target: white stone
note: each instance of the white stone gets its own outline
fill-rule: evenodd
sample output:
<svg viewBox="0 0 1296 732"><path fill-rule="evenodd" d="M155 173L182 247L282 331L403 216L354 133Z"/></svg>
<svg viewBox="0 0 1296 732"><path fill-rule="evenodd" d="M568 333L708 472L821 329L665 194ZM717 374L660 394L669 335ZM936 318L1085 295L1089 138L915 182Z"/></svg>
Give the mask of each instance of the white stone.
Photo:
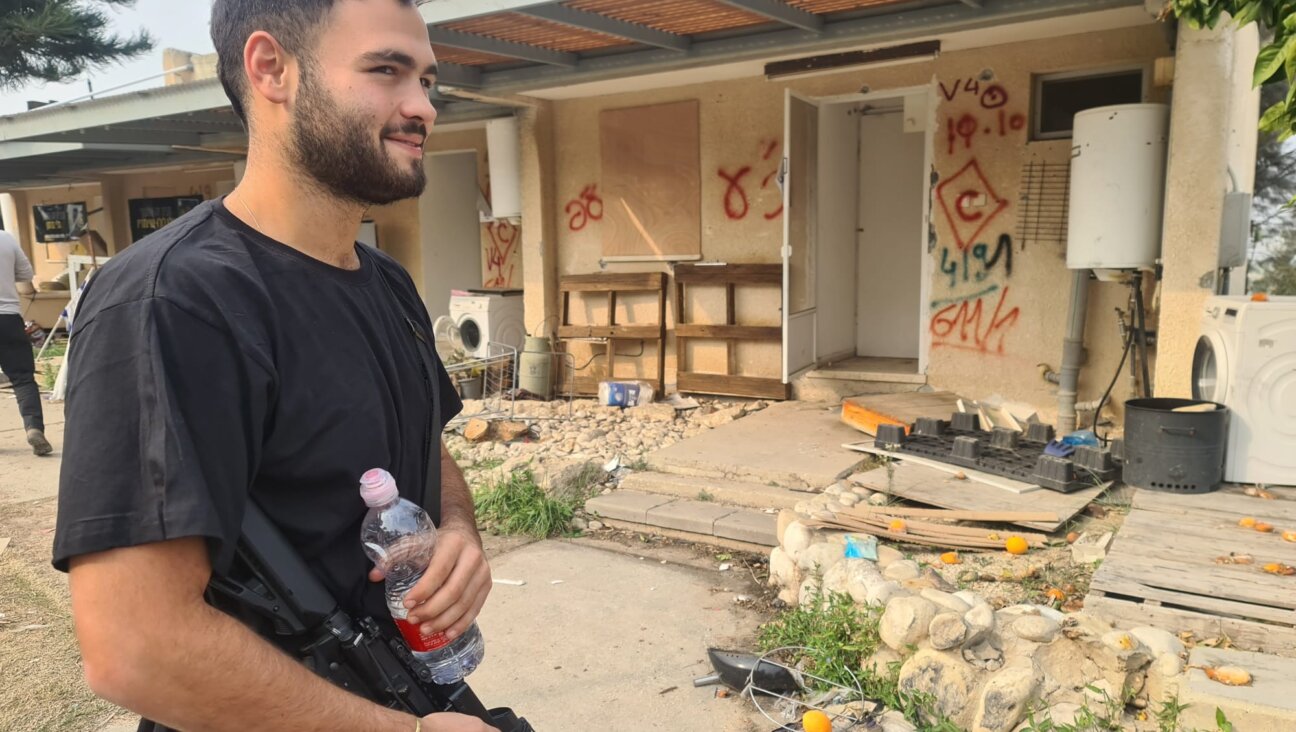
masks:
<svg viewBox="0 0 1296 732"><path fill-rule="evenodd" d="M979 642L987 637L995 629L995 615L993 609L986 603L982 602L972 607L968 612L964 614L963 619L968 629L965 643L971 645Z"/></svg>
<svg viewBox="0 0 1296 732"><path fill-rule="evenodd" d="M798 571L796 564L783 548L777 547L771 550L769 572L769 584L781 587L797 586L799 582Z"/></svg>
<svg viewBox="0 0 1296 732"><path fill-rule="evenodd" d="M860 502L861 498L853 493L844 493L839 495L837 499L839 503L846 507L852 507Z"/></svg>
<svg viewBox="0 0 1296 732"><path fill-rule="evenodd" d="M934 696L936 710L948 717L961 729L966 729L975 710L975 694L978 683L978 672L957 656L949 652L925 649L919 651L906 662L900 670L898 685L901 691L926 693Z"/></svg>
<svg viewBox="0 0 1296 732"><path fill-rule="evenodd" d="M588 522L586 519L579 517L574 517L569 524L572 530L578 531L582 531L588 528Z"/></svg>
<svg viewBox="0 0 1296 732"><path fill-rule="evenodd" d="M916 732L917 728L904 717L903 713L895 710L891 710L886 712L879 716L878 721L880 728L880 732Z"/></svg>
<svg viewBox="0 0 1296 732"><path fill-rule="evenodd" d="M799 586L790 586L782 589L777 596L779 600L788 606L793 607L799 605Z"/></svg>
<svg viewBox="0 0 1296 732"><path fill-rule="evenodd" d="M961 616L970 610L971 606L959 598L952 594L940 591L935 589L928 588L921 590L920 595L932 602L944 610L954 613Z"/></svg>
<svg viewBox="0 0 1296 732"><path fill-rule="evenodd" d="M884 569L893 563L906 559L903 553L891 546L880 543L877 547L877 563L880 568Z"/></svg>
<svg viewBox="0 0 1296 732"><path fill-rule="evenodd" d="M595 520L589 522L588 526L589 530L594 531L604 530L605 526L602 522Z"/></svg>
<svg viewBox="0 0 1296 732"><path fill-rule="evenodd" d="M1041 615L1051 619L1060 624L1065 620L1066 615L1057 609L1043 605L1033 605L1032 607Z"/></svg>
<svg viewBox="0 0 1296 732"><path fill-rule="evenodd" d="M846 558L834 566L834 570L840 568L845 575L843 590L849 594L856 603L867 603L870 589L882 586L886 582L882 577L875 564L869 560L858 558Z"/></svg>
<svg viewBox="0 0 1296 732"><path fill-rule="evenodd" d="M803 607L811 606L817 600L823 601L822 595L820 591L820 580L816 577L812 575L804 578L798 590L799 604Z"/></svg>
<svg viewBox="0 0 1296 732"><path fill-rule="evenodd" d="M889 647L898 652L905 653L908 646L915 644L927 635L930 623L936 613L936 608L931 602L919 597L898 597L889 601L880 621L879 633L882 641Z"/></svg>
<svg viewBox="0 0 1296 732"><path fill-rule="evenodd" d="M1048 617L1024 615L1013 620L1010 629L1016 636L1025 640L1041 643L1050 643L1056 638L1061 628L1058 622Z"/></svg>
<svg viewBox="0 0 1296 732"><path fill-rule="evenodd" d="M885 581L880 584L868 588L865 600L867 604L874 605L887 605L893 598L909 596L909 592L901 587L899 583L892 581Z"/></svg>
<svg viewBox="0 0 1296 732"><path fill-rule="evenodd" d="M890 497L888 495L881 493L875 493L866 500L870 505L879 507L888 505L890 501Z"/></svg>
<svg viewBox="0 0 1296 732"><path fill-rule="evenodd" d="M891 563L883 569L883 575L886 579L901 582L908 580L915 579L920 576L921 572L917 563L911 560L899 560Z"/></svg>
<svg viewBox="0 0 1296 732"><path fill-rule="evenodd" d="M1027 706L1034 698L1043 679L1040 673L1030 665L1013 665L1005 668L992 676L983 689L972 729L976 732L1009 732L1024 718Z"/></svg>
<svg viewBox="0 0 1296 732"><path fill-rule="evenodd" d="M946 650L958 647L964 642L967 634L967 627L960 615L952 612L941 612L932 619L928 632L931 645L937 650Z"/></svg>
<svg viewBox="0 0 1296 732"><path fill-rule="evenodd" d="M889 677L891 664L900 663L904 660L900 655L893 650L883 645L879 647L871 656L863 661L861 665L861 670Z"/></svg>
<svg viewBox="0 0 1296 732"><path fill-rule="evenodd" d="M844 492L844 488L841 482L839 482L829 486L823 490L823 494L834 497L839 496Z"/></svg>
<svg viewBox="0 0 1296 732"><path fill-rule="evenodd" d="M1148 648L1154 656L1159 657L1163 655L1181 656L1185 651L1185 647L1182 641L1173 634L1163 629L1147 626L1142 626L1131 629L1130 633Z"/></svg>
<svg viewBox="0 0 1296 732"><path fill-rule="evenodd" d="M971 608L985 601L984 599L979 595L969 590L963 590L953 593L954 596L962 600Z"/></svg>
<svg viewBox="0 0 1296 732"><path fill-rule="evenodd" d="M796 558L815 541L815 532L799 521L793 521L787 528L785 532L783 546L790 556Z"/></svg>
<svg viewBox="0 0 1296 732"><path fill-rule="evenodd" d="M844 558L844 549L842 545L834 542L822 541L813 544L797 556L797 566L804 571L815 571L826 572Z"/></svg>
<svg viewBox="0 0 1296 732"><path fill-rule="evenodd" d="M1166 678L1176 676L1183 672L1185 665L1184 661L1178 654L1172 654L1164 653L1157 656L1154 666L1157 673Z"/></svg>

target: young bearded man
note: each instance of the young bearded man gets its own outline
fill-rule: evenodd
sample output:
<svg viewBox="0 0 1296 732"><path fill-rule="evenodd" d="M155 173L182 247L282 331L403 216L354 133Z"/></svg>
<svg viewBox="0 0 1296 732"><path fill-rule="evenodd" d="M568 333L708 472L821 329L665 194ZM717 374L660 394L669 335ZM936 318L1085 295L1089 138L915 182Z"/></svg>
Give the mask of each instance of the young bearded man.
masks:
<svg viewBox="0 0 1296 732"><path fill-rule="evenodd" d="M431 565L407 597L411 618L427 631L460 636L478 614L492 585L467 487L439 434L462 406L440 361L420 354L416 332L426 339L431 327L411 279L395 261L354 241L365 208L419 196L424 189L423 144L437 114L428 99L437 68L425 26L411 0L213 0L212 29L221 81L250 134L246 173L233 193L198 208L114 258L86 288L71 341L66 439L53 563L69 572L74 619L88 683L98 695L143 715L140 730L475 732L490 729L478 720L450 713L416 718L381 707L323 681L238 621L203 602L210 576L230 566L246 506L254 502L284 534L349 614L387 618L383 587L363 555L358 532L366 509L357 492L358 477L370 467L388 468L407 497L419 496L430 473L428 509L441 528Z"/></svg>

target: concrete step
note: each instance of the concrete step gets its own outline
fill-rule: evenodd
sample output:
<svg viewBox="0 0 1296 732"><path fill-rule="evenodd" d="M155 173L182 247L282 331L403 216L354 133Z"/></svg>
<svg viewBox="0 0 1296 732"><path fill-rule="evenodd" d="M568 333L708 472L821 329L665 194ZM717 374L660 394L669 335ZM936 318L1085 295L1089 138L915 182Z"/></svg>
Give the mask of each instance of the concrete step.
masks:
<svg viewBox="0 0 1296 732"><path fill-rule="evenodd" d="M606 523L621 528L648 532L735 549L764 553L777 544L777 514L754 509L680 498L668 495L620 489L611 493L590 498L585 505L587 511L598 516Z"/></svg>
<svg viewBox="0 0 1296 732"><path fill-rule="evenodd" d="M791 490L779 486L707 476L684 475L651 471L631 473L620 482L620 489L761 510L792 508L799 502L808 500L818 493Z"/></svg>
<svg viewBox="0 0 1296 732"><path fill-rule="evenodd" d="M1198 646L1190 652L1186 683L1180 683L1178 701L1187 706L1179 721L1188 729L1216 729L1215 709L1221 709L1236 730L1296 730L1296 699L1293 695L1293 681L1296 677L1296 659L1230 649L1220 649ZM1250 686L1228 686L1209 680L1201 670L1203 666L1237 666L1252 674L1253 682Z"/></svg>

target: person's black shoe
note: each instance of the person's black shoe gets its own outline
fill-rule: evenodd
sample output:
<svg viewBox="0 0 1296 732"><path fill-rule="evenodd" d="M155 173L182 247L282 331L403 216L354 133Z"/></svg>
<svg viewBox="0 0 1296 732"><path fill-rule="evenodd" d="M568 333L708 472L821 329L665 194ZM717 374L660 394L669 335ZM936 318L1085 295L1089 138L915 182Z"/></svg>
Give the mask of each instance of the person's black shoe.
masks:
<svg viewBox="0 0 1296 732"><path fill-rule="evenodd" d="M53 448L41 430L33 428L34 429L28 429L26 434L28 443L32 448L35 455L40 456L48 455L53 452Z"/></svg>

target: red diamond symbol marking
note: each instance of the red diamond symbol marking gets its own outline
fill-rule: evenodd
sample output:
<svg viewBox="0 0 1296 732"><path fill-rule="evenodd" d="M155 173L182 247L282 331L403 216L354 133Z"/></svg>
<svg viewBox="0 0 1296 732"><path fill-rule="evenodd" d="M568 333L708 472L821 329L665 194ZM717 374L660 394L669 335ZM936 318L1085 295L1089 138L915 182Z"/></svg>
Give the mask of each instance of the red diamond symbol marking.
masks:
<svg viewBox="0 0 1296 732"><path fill-rule="evenodd" d="M937 198L954 235L958 248L962 250L975 243L992 220L1008 206L1008 202L998 196L980 168L978 161L973 159L953 176L940 183L937 188ZM973 206L977 201L984 201L984 206Z"/></svg>

